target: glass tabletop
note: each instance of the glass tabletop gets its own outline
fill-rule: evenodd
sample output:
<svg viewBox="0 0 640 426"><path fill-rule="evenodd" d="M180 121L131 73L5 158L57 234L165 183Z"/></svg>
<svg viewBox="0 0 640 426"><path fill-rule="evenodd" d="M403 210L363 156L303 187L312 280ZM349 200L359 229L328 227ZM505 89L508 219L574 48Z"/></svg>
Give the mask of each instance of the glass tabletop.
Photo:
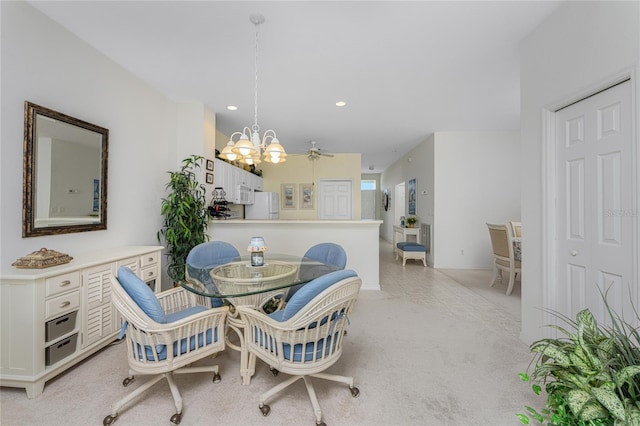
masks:
<svg viewBox="0 0 640 426"><path fill-rule="evenodd" d="M250 254L232 259L228 259L226 263L206 268L196 268L190 265L186 269L185 279L178 281L182 287L197 294L209 297L224 298L229 298L245 296L263 293L307 283L315 278L340 269L334 265L326 264L313 259L291 255L270 253L266 252L264 258L264 266L251 266Z"/></svg>

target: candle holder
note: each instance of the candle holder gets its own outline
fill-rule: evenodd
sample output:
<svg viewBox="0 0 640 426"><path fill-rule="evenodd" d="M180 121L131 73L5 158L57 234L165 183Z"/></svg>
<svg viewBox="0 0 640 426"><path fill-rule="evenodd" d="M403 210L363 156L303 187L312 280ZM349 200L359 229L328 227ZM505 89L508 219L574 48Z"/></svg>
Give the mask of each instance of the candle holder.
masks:
<svg viewBox="0 0 640 426"><path fill-rule="evenodd" d="M250 260L252 267L264 266L264 252L267 248L263 237L252 237L249 245L247 250L251 253Z"/></svg>

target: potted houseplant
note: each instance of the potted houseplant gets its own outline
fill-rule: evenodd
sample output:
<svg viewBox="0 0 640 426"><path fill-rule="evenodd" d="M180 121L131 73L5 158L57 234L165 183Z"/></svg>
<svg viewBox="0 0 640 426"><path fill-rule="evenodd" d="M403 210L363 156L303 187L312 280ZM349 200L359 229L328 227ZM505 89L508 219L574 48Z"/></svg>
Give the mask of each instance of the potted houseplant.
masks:
<svg viewBox="0 0 640 426"><path fill-rule="evenodd" d="M545 408L539 410L526 406L527 414L516 414L523 424L529 424L531 420L544 424L573 426L624 425L629 426L640 425L640 334L637 328L621 319L608 305L604 299L611 321L611 327L599 326L590 311L586 309L578 313L575 321L557 314L574 329L569 331L561 327L556 327L565 337L553 339L543 339L532 344L530 349L534 354L534 369L531 375L520 373L521 380L532 383L532 391L539 396L544 386L547 396Z"/></svg>
<svg viewBox="0 0 640 426"><path fill-rule="evenodd" d="M417 221L417 218L414 216L408 216L405 220L408 228L414 228Z"/></svg>
<svg viewBox="0 0 640 426"><path fill-rule="evenodd" d="M162 228L158 231L157 236L159 243L164 239L167 248L168 266L168 274L176 281L184 279L184 269L187 255L193 247L208 240L207 228L209 217L205 198L206 190L205 186L198 181L195 170L200 168L204 157L193 155L184 159L180 170L168 172L170 176L169 181L166 186L168 192L167 197L162 199L161 210L163 217Z"/></svg>

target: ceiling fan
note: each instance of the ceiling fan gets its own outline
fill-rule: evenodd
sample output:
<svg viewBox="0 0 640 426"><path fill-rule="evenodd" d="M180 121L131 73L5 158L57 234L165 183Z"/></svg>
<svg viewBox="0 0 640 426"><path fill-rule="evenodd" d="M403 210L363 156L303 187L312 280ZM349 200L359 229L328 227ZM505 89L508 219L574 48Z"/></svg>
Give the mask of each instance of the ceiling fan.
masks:
<svg viewBox="0 0 640 426"><path fill-rule="evenodd" d="M333 154L325 153L321 152L320 148L316 147L316 141L311 141L311 147L307 153L308 158L311 160L316 160L320 158L321 156L328 157L334 157L334 155Z"/></svg>

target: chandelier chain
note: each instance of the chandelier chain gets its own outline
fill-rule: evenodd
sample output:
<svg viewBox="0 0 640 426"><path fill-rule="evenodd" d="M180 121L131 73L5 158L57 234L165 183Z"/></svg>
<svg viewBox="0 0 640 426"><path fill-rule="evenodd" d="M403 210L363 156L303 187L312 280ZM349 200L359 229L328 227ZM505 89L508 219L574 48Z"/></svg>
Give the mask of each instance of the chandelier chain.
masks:
<svg viewBox="0 0 640 426"><path fill-rule="evenodd" d="M258 28L259 24L255 22L255 47L254 66L255 72L254 79L255 77L254 92L254 124L251 129L255 132L259 132L258 117L258 32Z"/></svg>

